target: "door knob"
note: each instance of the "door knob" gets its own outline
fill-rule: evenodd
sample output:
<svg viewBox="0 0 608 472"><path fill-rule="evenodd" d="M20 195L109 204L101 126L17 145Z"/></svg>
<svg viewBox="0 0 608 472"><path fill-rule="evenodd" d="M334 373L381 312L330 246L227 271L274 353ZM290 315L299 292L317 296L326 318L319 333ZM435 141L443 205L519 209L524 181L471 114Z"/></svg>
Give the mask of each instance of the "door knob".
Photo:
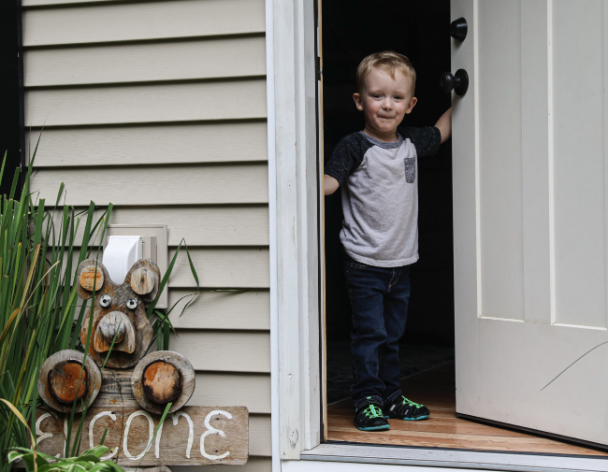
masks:
<svg viewBox="0 0 608 472"><path fill-rule="evenodd" d="M460 18L455 20L451 23L450 28L450 35L455 39L460 42L464 41L467 35L468 31L468 24L465 18Z"/></svg>
<svg viewBox="0 0 608 472"><path fill-rule="evenodd" d="M460 96L464 96L468 90L469 84L469 77L467 72L463 69L459 69L454 76L451 72L445 72L441 74L439 84L441 89L444 93L448 93L454 90L456 94Z"/></svg>

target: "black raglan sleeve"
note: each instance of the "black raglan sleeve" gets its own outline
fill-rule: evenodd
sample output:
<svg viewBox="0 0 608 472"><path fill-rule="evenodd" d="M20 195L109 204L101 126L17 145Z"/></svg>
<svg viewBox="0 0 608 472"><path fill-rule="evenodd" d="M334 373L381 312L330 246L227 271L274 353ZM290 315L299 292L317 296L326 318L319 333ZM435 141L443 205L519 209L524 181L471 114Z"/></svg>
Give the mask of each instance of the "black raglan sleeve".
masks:
<svg viewBox="0 0 608 472"><path fill-rule="evenodd" d="M441 144L441 133L437 127L405 127L400 129L405 136L409 137L416 148L418 158L422 157L435 155L438 151Z"/></svg>
<svg viewBox="0 0 608 472"><path fill-rule="evenodd" d="M343 138L336 146L327 162L325 164L324 173L336 179L342 187L345 183L349 175L359 167L367 150L373 145L359 133L353 133Z"/></svg>

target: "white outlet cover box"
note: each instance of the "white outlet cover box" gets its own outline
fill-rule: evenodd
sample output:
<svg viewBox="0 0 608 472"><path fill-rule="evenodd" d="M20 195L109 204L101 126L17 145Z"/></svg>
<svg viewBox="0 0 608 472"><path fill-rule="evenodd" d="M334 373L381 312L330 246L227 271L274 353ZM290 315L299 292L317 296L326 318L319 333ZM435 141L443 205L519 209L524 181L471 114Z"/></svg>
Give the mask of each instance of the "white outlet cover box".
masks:
<svg viewBox="0 0 608 472"><path fill-rule="evenodd" d="M142 258L148 258L153 260L159 267L161 274L161 281L164 276L168 267L168 234L167 225L163 224L134 225L122 224L111 224L107 226L106 234L103 245L106 247L109 236L137 236L141 237L142 243ZM168 286L166 286L157 303L156 308L163 309L168 308Z"/></svg>

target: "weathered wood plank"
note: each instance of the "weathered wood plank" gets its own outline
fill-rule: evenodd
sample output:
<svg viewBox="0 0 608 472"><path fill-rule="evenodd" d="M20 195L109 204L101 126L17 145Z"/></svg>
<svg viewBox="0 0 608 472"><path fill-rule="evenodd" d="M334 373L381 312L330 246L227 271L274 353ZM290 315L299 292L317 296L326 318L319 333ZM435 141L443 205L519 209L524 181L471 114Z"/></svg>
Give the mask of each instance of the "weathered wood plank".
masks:
<svg viewBox="0 0 608 472"><path fill-rule="evenodd" d="M202 371L251 372L270 373L270 340L268 332L203 331L195 330L177 330L177 336L172 333L170 341L171 349L180 353L188 358L192 363L196 371Z"/></svg>
<svg viewBox="0 0 608 472"><path fill-rule="evenodd" d="M159 207L118 207L113 210L110 224L144 224L160 222L168 225L169 246L178 246L183 237L189 247L204 246L265 246L269 245L268 230L268 206L249 206L174 207L167 206ZM80 226L76 239L76 245L81 246L84 223ZM61 227L62 215L58 213L54 219L56 231ZM97 218L104 212L100 210L95 212ZM76 213L84 208L78 207Z"/></svg>
<svg viewBox="0 0 608 472"><path fill-rule="evenodd" d="M263 0L172 0L168 1L126 3L112 2L79 6L71 5L64 8L42 9L25 9L23 17L23 43L25 47L31 46L109 42L170 38L179 38L258 33L265 32L265 12ZM37 2L47 0L28 0L30 6Z"/></svg>
<svg viewBox="0 0 608 472"><path fill-rule="evenodd" d="M91 200L98 205L106 205L111 202L115 205L146 205L187 204L268 203L268 181L267 166L263 164L242 164L239 165L187 166L171 168L157 167L143 169L133 168L118 169L112 168L82 169L48 169L36 172L32 179L32 190L40 193L40 198L45 198L48 205L54 205L61 183L65 183L65 203L76 206L88 206Z"/></svg>
<svg viewBox="0 0 608 472"><path fill-rule="evenodd" d="M120 466L191 465L225 464L240 465L246 463L249 453L249 421L247 409L243 407L194 407L186 406L174 415L169 415L156 437L157 441L152 442L153 433L158 425L161 415L151 414L142 409L133 401L121 402L117 395L106 395L104 399L100 396L92 408L90 408L84 420L83 435L80 452L98 444L105 428L109 429L104 443L112 451ZM40 422L39 430L53 435L39 442L39 450L44 453L63 456L64 434L64 415L56 414L56 417L47 416ZM38 419L48 412L40 409L37 413ZM75 423L80 422L80 415ZM221 436L217 431L225 433Z"/></svg>
<svg viewBox="0 0 608 472"><path fill-rule="evenodd" d="M42 134L36 157L36 167L91 166L109 166L165 164L169 161L174 164L201 163L223 163L267 160L267 126L264 121L256 122L199 123L191 124L131 126L117 126L97 128L46 128ZM32 154L38 139L39 131L26 134L26 145L31 142Z"/></svg>
<svg viewBox="0 0 608 472"><path fill-rule="evenodd" d="M193 262L198 274L201 286L208 288L269 288L269 254L268 249L264 248L255 249L251 248L199 248L190 250ZM195 287L195 284L186 255L180 253L169 282L171 288ZM169 257L173 257L174 251L171 249Z"/></svg>
<svg viewBox="0 0 608 472"><path fill-rule="evenodd" d="M200 406L222 404L241 405L246 407L251 414L270 414L271 410L270 398L271 394L270 376L265 374L222 373L196 372L196 388L193 395L188 404L192 406Z"/></svg>
<svg viewBox="0 0 608 472"><path fill-rule="evenodd" d="M270 330L270 299L268 291L255 290L243 292L228 292L202 293L196 301L180 316L182 308L191 298L186 298L181 301L172 312L170 317L173 324L176 328L189 329L232 329L236 328L246 330ZM183 297L193 290L181 289L172 289L169 294L169 307Z"/></svg>
<svg viewBox="0 0 608 472"><path fill-rule="evenodd" d="M216 82L170 83L146 85L46 89L31 89L25 93L25 122L27 127L84 125L101 124L155 123L213 120L249 119L266 118L266 83L265 78ZM234 99L235 95L243 98L238 100Z"/></svg>
<svg viewBox="0 0 608 472"><path fill-rule="evenodd" d="M195 40L161 43L144 43L49 49L34 49L26 51L24 55L24 82L26 87L85 84L114 84L119 83L244 77L261 76L266 75L265 50L265 36L200 40Z"/></svg>

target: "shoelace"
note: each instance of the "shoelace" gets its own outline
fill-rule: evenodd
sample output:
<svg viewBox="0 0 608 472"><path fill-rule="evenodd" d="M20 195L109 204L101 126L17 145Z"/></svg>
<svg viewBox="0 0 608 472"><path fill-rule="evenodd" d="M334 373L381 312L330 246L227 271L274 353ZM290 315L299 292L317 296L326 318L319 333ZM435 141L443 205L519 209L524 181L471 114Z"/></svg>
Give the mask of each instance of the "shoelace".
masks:
<svg viewBox="0 0 608 472"><path fill-rule="evenodd" d="M383 417L383 416L380 410L376 408L373 404L369 404L363 411L363 412L366 417L371 418Z"/></svg>
<svg viewBox="0 0 608 472"><path fill-rule="evenodd" d="M419 404L410 400L404 396L402 396L402 404L404 405L413 406L417 408L420 408L424 405L420 404Z"/></svg>

